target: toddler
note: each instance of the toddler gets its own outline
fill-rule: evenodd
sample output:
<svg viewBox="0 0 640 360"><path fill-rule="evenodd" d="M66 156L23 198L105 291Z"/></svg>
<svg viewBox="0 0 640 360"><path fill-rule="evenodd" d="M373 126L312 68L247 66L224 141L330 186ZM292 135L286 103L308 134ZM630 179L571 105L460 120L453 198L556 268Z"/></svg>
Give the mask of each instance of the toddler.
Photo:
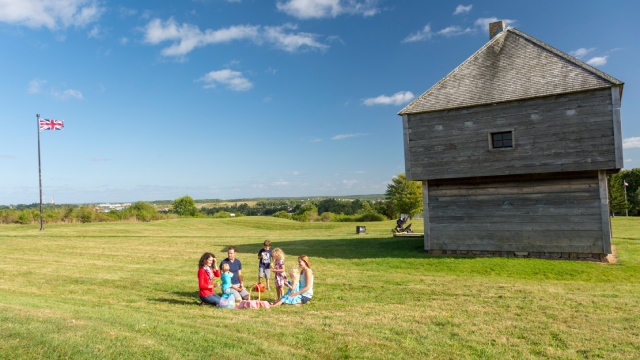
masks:
<svg viewBox="0 0 640 360"><path fill-rule="evenodd" d="M293 296L290 295L296 293L300 290L300 284L299 282L300 278L300 274L298 268L291 268L288 273L288 274L292 282L288 282L284 285L289 289L286 294L275 303L271 306L278 306L282 304L294 305L301 304L302 299L300 294Z"/></svg>

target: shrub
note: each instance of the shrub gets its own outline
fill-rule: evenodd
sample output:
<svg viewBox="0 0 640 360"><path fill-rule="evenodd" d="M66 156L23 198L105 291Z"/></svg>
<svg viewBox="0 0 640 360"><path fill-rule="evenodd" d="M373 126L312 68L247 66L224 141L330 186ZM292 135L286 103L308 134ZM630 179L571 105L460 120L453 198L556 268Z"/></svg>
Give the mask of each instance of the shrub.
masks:
<svg viewBox="0 0 640 360"><path fill-rule="evenodd" d="M312 203L306 203L292 215L292 219L298 221L304 222L313 221L318 217L318 210L316 206Z"/></svg>
<svg viewBox="0 0 640 360"><path fill-rule="evenodd" d="M338 214L334 214L332 221L337 222L354 222L356 221L355 217L357 216L353 215L346 215L342 213Z"/></svg>
<svg viewBox="0 0 640 360"><path fill-rule="evenodd" d="M385 216L375 212L368 212L356 215L355 220L355 221L359 222L378 221L383 221L388 219Z"/></svg>
<svg viewBox="0 0 640 360"><path fill-rule="evenodd" d="M334 214L330 212L325 212L320 215L320 220L324 222L329 222L333 220Z"/></svg>
<svg viewBox="0 0 640 360"><path fill-rule="evenodd" d="M33 221L33 217L30 210L21 210L16 219L19 224L31 224Z"/></svg>
<svg viewBox="0 0 640 360"><path fill-rule="evenodd" d="M78 220L82 223L89 223L93 221L95 213L95 211L88 206L84 205L78 208L76 216Z"/></svg>
<svg viewBox="0 0 640 360"><path fill-rule="evenodd" d="M223 211L218 211L220 212L216 212L213 216L213 218L231 218L231 216L229 212Z"/></svg>
<svg viewBox="0 0 640 360"><path fill-rule="evenodd" d="M279 211L275 213L271 216L278 218L281 218L290 220L292 219L291 215L290 215L285 211Z"/></svg>

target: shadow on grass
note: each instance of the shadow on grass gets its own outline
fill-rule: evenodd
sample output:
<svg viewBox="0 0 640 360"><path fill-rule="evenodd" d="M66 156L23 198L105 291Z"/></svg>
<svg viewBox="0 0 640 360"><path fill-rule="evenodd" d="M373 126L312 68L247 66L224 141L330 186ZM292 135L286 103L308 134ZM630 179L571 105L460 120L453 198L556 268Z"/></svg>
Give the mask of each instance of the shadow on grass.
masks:
<svg viewBox="0 0 640 360"><path fill-rule="evenodd" d="M176 291L172 293L181 299L171 298L153 298L147 299L150 301L159 302L177 305L199 305L201 301L199 297L199 291Z"/></svg>
<svg viewBox="0 0 640 360"><path fill-rule="evenodd" d="M317 257L331 259L363 259L396 257L403 258L426 258L430 256L425 252L423 238L380 238L363 236L356 238L330 239L319 239L287 240L279 241L275 238L270 239L272 242L272 249L279 247L287 254L306 254L312 257ZM257 253L262 247L262 243L253 243L249 244L242 244L236 245L237 251L241 253L255 253L257 258ZM225 251L226 246L221 251L223 256Z"/></svg>

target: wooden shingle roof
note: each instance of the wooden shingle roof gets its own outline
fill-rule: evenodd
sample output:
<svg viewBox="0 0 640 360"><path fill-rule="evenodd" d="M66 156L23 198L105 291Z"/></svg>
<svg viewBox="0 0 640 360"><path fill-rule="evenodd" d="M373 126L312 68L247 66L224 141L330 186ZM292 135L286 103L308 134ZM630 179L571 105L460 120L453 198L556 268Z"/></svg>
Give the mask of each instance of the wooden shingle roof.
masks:
<svg viewBox="0 0 640 360"><path fill-rule="evenodd" d="M514 28L508 28L496 36L448 75L403 109L398 114L403 115L504 102L616 86L622 90L623 83L597 69Z"/></svg>

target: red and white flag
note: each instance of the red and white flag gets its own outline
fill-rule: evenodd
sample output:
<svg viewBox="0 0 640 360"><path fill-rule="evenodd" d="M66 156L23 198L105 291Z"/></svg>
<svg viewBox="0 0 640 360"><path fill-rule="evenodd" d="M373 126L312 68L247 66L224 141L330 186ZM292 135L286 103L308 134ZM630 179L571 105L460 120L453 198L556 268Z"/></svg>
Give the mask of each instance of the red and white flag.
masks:
<svg viewBox="0 0 640 360"><path fill-rule="evenodd" d="M39 120L39 125L40 131L45 130L63 130L64 128L64 120L42 119Z"/></svg>

